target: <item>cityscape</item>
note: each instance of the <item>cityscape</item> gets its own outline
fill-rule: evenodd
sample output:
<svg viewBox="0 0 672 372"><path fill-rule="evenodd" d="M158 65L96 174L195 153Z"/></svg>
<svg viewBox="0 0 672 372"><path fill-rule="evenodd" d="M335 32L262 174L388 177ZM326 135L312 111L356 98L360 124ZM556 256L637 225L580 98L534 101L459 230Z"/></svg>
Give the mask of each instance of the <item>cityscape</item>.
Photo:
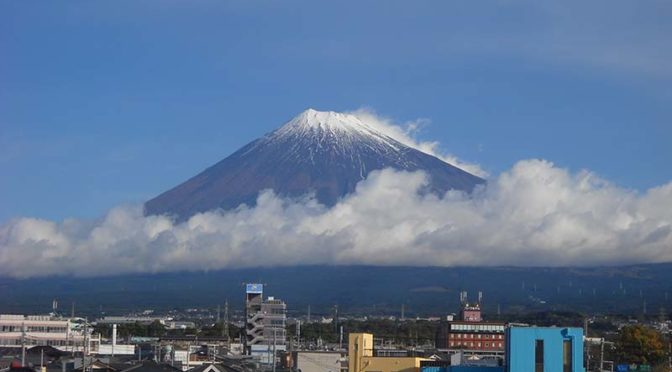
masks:
<svg viewBox="0 0 672 372"><path fill-rule="evenodd" d="M0 0L0 372L672 372L672 2L615 0L467 0Z"/></svg>
<svg viewBox="0 0 672 372"><path fill-rule="evenodd" d="M64 371L104 371L108 372L135 371L305 371L309 372L348 371L424 371L569 371L630 369L630 365L616 364L623 358L641 358L645 362L663 361L670 344L661 337L669 333L672 323L663 311L655 316L585 316L577 313L551 312L519 317L485 313L482 306L486 300L482 292L470 295L466 290L459 293L459 308L429 317L409 316L403 303L396 314L384 316L353 315L339 312L338 304L328 313L312 312L309 305L302 315L288 316L288 305L282 299L265 294L265 284L249 283L244 285L238 302L245 307L235 312L228 300L215 309L191 308L163 313L150 309L128 314L96 317L78 316L74 307L62 309L57 299L53 300L51 312L45 315L0 315L0 344L2 368L13 370ZM650 328L651 337L658 337L659 345L642 353L633 349L635 343L643 341L626 332L641 332Z"/></svg>

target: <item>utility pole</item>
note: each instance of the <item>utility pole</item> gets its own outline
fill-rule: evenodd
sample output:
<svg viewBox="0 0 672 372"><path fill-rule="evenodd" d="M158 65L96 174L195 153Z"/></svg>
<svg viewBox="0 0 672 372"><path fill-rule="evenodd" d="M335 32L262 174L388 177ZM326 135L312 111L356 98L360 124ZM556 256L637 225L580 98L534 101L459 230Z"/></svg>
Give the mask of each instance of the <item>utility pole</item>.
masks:
<svg viewBox="0 0 672 372"><path fill-rule="evenodd" d="M276 327L273 327L273 340L272 359L272 372L276 372Z"/></svg>
<svg viewBox="0 0 672 372"><path fill-rule="evenodd" d="M343 346L343 327L341 324L340 329L339 346L339 350L342 350Z"/></svg>
<svg viewBox="0 0 672 372"><path fill-rule="evenodd" d="M297 320L296 325L297 343L297 350L299 350L301 349L300 342L301 333L301 321L299 320Z"/></svg>
<svg viewBox="0 0 672 372"><path fill-rule="evenodd" d="M26 349L25 340L26 334L25 327L25 323L22 322L21 328L22 332L21 338L22 352L22 367L26 367L25 362Z"/></svg>
<svg viewBox="0 0 672 372"><path fill-rule="evenodd" d="M83 336L82 353L82 371L85 372L86 372L87 368L86 367L85 350L84 350L86 342L86 333L85 331Z"/></svg>
<svg viewBox="0 0 672 372"><path fill-rule="evenodd" d="M600 345L600 359L599 370L600 372L603 370L604 358L604 339L602 338Z"/></svg>
<svg viewBox="0 0 672 372"><path fill-rule="evenodd" d="M225 336L226 338L228 347L230 347L229 323L229 311L228 298L225 302L224 319L224 327L223 332L225 332Z"/></svg>

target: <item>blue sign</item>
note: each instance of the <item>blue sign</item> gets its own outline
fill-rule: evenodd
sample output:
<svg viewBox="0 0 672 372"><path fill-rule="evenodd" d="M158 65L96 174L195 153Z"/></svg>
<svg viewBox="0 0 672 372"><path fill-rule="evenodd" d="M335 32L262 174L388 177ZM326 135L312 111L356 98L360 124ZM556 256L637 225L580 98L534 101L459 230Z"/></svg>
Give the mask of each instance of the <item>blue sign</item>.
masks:
<svg viewBox="0 0 672 372"><path fill-rule="evenodd" d="M251 294L262 294L263 292L263 284L252 283L246 285L246 293Z"/></svg>

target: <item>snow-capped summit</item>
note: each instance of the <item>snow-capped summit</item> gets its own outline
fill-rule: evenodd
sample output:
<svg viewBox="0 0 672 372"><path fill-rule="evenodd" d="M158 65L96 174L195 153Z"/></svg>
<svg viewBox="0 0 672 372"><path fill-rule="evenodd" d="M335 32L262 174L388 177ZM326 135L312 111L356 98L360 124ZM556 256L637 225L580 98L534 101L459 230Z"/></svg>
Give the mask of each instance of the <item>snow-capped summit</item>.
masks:
<svg viewBox="0 0 672 372"><path fill-rule="evenodd" d="M300 114L272 133L271 138L276 139L288 136L310 136L323 139L336 138L335 143L344 142L360 141L366 139L371 140L375 140L394 147L395 140L375 128L370 124L363 121L357 116L353 114L341 113L330 111L317 111L313 109L308 109Z"/></svg>
<svg viewBox="0 0 672 372"><path fill-rule="evenodd" d="M144 207L147 214L169 214L185 219L196 213L219 208L233 208L243 203L254 204L260 190L271 189L282 196L299 196L313 192L319 201L332 206L342 197L354 191L356 184L367 176L371 171L390 167L409 171L424 170L430 177L430 191L442 194L451 189L470 191L483 180L422 151L406 145L395 139L373 123L368 123L355 115L328 111L324 112L308 109L286 123L276 130L248 144L228 157L185 182L147 202Z"/></svg>
<svg viewBox="0 0 672 372"><path fill-rule="evenodd" d="M296 130L319 130L335 132L352 133L372 133L374 128L371 128L358 117L352 114L341 113L330 111L318 111L311 108L304 111L281 127L277 132L282 132Z"/></svg>

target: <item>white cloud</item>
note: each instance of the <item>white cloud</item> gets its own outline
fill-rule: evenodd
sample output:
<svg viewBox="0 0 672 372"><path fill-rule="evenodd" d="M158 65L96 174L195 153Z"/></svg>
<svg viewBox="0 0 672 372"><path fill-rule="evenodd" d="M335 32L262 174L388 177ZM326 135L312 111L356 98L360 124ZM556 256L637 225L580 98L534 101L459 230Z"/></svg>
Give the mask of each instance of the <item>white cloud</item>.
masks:
<svg viewBox="0 0 672 372"><path fill-rule="evenodd" d="M439 149L439 143L435 141L420 141L415 138L415 134L425 125L429 124L429 119L420 119L402 124L396 124L390 119L379 115L373 110L369 108L361 108L350 113L360 118L360 120L404 144L436 157L448 163L477 176L484 178L488 176L487 172L481 168L478 164L466 162L451 154L442 153Z"/></svg>
<svg viewBox="0 0 672 372"><path fill-rule="evenodd" d="M18 218L0 226L0 264L3 276L24 277L51 275L71 275L92 276L123 273L218 269L257 266L314 264L433 265L536 265L553 266L672 261L672 182L641 194L616 187L588 172L571 173L543 160L525 160L490 181L487 187L470 196L452 191L442 197L416 193L426 181L426 174L385 170L373 173L358 185L357 190L332 208L325 207L308 198L298 201L279 198L269 191L260 194L256 208L242 207L231 211L202 213L178 224L163 216L143 216L141 206L119 206L98 221L66 220L59 223L31 218Z"/></svg>

